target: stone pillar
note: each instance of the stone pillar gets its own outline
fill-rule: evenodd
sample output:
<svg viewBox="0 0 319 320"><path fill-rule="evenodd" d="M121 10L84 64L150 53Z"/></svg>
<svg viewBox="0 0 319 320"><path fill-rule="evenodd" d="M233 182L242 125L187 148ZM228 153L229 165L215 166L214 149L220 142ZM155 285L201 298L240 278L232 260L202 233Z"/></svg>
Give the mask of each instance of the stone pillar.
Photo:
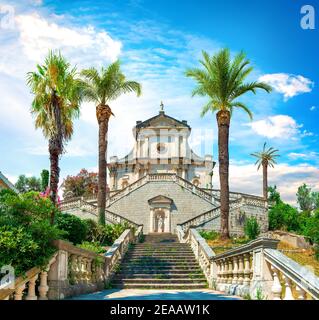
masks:
<svg viewBox="0 0 319 320"><path fill-rule="evenodd" d="M151 209L150 212L150 231L148 232L153 233L154 231L154 209Z"/></svg>
<svg viewBox="0 0 319 320"><path fill-rule="evenodd" d="M170 231L170 222L171 224L170 217L170 211L169 209L165 209L165 217L164 228L164 232L169 233Z"/></svg>
<svg viewBox="0 0 319 320"><path fill-rule="evenodd" d="M51 266L50 270L48 274L48 283L49 287L48 296L49 300L64 299L67 295L69 287L68 274L68 252L63 250L59 250L55 262Z"/></svg>

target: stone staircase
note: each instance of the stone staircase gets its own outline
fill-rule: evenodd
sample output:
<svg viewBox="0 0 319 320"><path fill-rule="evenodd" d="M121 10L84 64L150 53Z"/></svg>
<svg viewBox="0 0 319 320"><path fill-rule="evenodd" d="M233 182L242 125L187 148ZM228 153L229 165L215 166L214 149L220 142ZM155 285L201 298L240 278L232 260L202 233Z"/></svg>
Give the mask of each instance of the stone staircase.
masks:
<svg viewBox="0 0 319 320"><path fill-rule="evenodd" d="M145 236L145 241L134 245L129 249L111 283L113 287L118 288L141 289L198 289L207 288L207 284L206 279L194 256L192 251L188 244L178 242L177 236L169 234L151 234Z"/></svg>

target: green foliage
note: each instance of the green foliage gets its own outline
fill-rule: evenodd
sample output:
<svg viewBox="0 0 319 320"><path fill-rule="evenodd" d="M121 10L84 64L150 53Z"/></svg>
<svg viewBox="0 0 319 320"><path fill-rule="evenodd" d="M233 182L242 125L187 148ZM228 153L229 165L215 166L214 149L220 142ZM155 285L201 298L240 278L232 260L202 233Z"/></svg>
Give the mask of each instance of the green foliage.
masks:
<svg viewBox="0 0 319 320"><path fill-rule="evenodd" d="M304 211L311 211L313 208L313 200L312 195L311 188L309 187L305 184L304 184L298 188L298 191L296 195L297 197L297 201L301 210Z"/></svg>
<svg viewBox="0 0 319 320"><path fill-rule="evenodd" d="M45 169L43 169L41 173L41 187L42 191L45 191L47 188L49 184L49 171Z"/></svg>
<svg viewBox="0 0 319 320"><path fill-rule="evenodd" d="M256 299L259 300L266 300L267 298L268 297L264 295L262 290L259 286L259 288L257 288L256 293Z"/></svg>
<svg viewBox="0 0 319 320"><path fill-rule="evenodd" d="M78 175L74 176L68 176L64 181L64 187L63 194L64 198L76 197L85 196L89 196L95 194L97 194L98 190L98 178L97 173L92 172L88 172L86 169L82 169Z"/></svg>
<svg viewBox="0 0 319 320"><path fill-rule="evenodd" d="M201 230L200 232L199 230L199 233L204 239L209 240L214 240L218 238L219 234L216 232L212 230L210 231L205 230Z"/></svg>
<svg viewBox="0 0 319 320"><path fill-rule="evenodd" d="M20 175L15 185L15 186L19 191L19 192L23 193L31 191L41 191L41 180L33 176L31 177L27 177L24 175Z"/></svg>
<svg viewBox="0 0 319 320"><path fill-rule="evenodd" d="M253 240L257 238L260 233L260 228L258 224L257 219L254 217L250 217L245 220L244 231L246 236L251 240Z"/></svg>
<svg viewBox="0 0 319 320"><path fill-rule="evenodd" d="M55 217L55 222L58 228L66 232L65 238L69 241L73 243L75 245L79 244L86 240L88 231L88 226L86 222L75 216L70 214L64 213L58 213Z"/></svg>
<svg viewBox="0 0 319 320"><path fill-rule="evenodd" d="M271 185L268 189L268 199L270 206L272 206L278 204L282 201L281 198L280 194L277 190L277 186L271 187Z"/></svg>
<svg viewBox="0 0 319 320"><path fill-rule="evenodd" d="M91 242L85 241L82 243L77 245L77 247L91 251L97 253L95 254L100 254L105 252L105 248L98 242Z"/></svg>
<svg viewBox="0 0 319 320"><path fill-rule="evenodd" d="M112 225L108 224L104 226L96 223L95 221L91 220L86 220L87 228L88 226L87 237L87 241L94 242L98 242L102 245L111 246L114 242L126 229L131 228L129 225L125 224L118 224Z"/></svg>
<svg viewBox="0 0 319 320"><path fill-rule="evenodd" d="M63 236L63 232L59 230L56 226L52 226L49 222L49 218L51 210L57 210L50 200L41 197L35 192L31 192L19 195L4 190L0 192L0 266L5 265L11 265L15 268L16 276L20 275L24 272L36 266L41 267L46 265L52 255L56 251L52 245L52 241Z"/></svg>
<svg viewBox="0 0 319 320"><path fill-rule="evenodd" d="M279 203L270 208L269 213L269 229L272 230L278 230L295 231L299 229L299 224L298 220L299 218L299 214L297 209L281 201Z"/></svg>
<svg viewBox="0 0 319 320"><path fill-rule="evenodd" d="M303 219L300 227L302 234L310 238L311 242L315 244L319 245L319 210L318 210L313 214L309 215L308 217Z"/></svg>

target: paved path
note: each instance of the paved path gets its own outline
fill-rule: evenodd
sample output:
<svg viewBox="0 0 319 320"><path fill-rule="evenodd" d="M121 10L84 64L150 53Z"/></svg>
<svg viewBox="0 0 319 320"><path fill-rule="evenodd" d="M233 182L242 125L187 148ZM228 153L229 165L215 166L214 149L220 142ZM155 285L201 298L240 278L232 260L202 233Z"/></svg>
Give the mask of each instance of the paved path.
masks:
<svg viewBox="0 0 319 320"><path fill-rule="evenodd" d="M208 289L198 290L154 290L150 289L146 290L138 289L110 289L90 294L87 294L72 298L72 300L239 300L239 297L223 295L221 292L213 291Z"/></svg>

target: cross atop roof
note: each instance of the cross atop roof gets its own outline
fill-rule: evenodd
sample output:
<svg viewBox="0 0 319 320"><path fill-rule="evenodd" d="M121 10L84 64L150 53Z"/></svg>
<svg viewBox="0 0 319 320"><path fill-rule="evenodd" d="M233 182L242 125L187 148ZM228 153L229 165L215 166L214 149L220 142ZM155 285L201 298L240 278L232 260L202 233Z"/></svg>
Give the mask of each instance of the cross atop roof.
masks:
<svg viewBox="0 0 319 320"><path fill-rule="evenodd" d="M164 106L163 101L161 101L160 108L160 112L164 112Z"/></svg>

